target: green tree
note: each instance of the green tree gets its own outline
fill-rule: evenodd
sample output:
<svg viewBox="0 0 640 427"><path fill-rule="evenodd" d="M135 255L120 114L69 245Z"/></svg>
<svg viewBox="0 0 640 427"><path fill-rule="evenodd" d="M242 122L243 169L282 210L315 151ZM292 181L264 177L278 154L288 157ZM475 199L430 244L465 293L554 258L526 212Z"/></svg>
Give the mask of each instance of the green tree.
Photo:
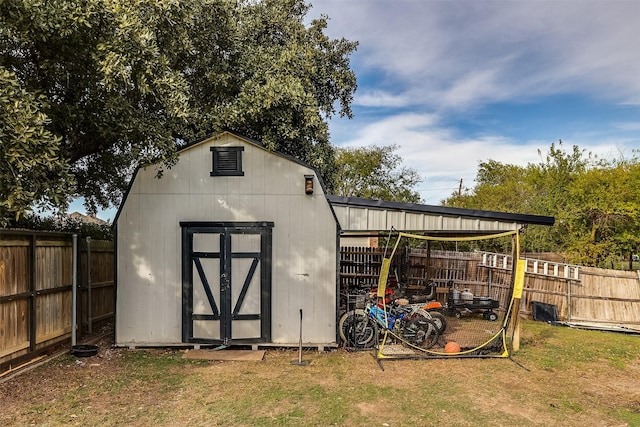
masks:
<svg viewBox="0 0 640 427"><path fill-rule="evenodd" d="M396 154L397 146L393 145L383 147L371 145L366 147L356 148L340 148L336 150L336 158L337 168L335 190L335 195L412 203L419 203L421 199L419 194L414 188L422 180L417 171L402 165L402 158Z"/></svg>
<svg viewBox="0 0 640 427"><path fill-rule="evenodd" d="M566 218L574 214L575 209L571 208L567 193L579 176L595 166L597 159L590 153L580 149L576 144L566 150L561 139L558 144L551 144L546 154L538 150L541 159L540 163L527 165L526 173L521 177L530 189L526 204L521 205L520 212L525 213L554 216L556 220L554 226L550 227L539 226L530 228L524 241L532 251L549 251L564 252L569 260L572 252L568 249L569 241L575 236L566 228L567 224Z"/></svg>
<svg viewBox="0 0 640 427"><path fill-rule="evenodd" d="M554 216L556 220L553 227L531 226L522 240L523 249L530 251L554 251L564 253L567 261L587 265L609 266L623 255L629 257L640 248L640 163L636 155L628 160L601 160L575 146L566 151L561 141L557 144L552 144L546 155L541 155L541 162L524 167L504 164L491 160L480 163L474 188L462 195L454 195L445 202L449 205L470 208Z"/></svg>
<svg viewBox="0 0 640 427"><path fill-rule="evenodd" d="M118 203L132 171L139 165L158 164L158 174L174 163L176 147L227 128L263 142L269 147L297 157L317 167L330 186L335 169L333 150L329 142L327 121L334 113L351 117L350 105L357 84L348 60L357 45L344 39L331 39L326 36L327 17L304 23L310 6L300 0L150 0L133 2L128 0L52 0L45 2L4 0L0 9L0 69L14 87L11 91L30 101L28 110L12 112L14 118L30 114L39 116L40 145L48 145L52 152L44 163L48 171L29 169L35 180L46 176L43 191L20 196L21 203L8 201L15 191L2 192L3 214L20 215L36 202L63 207L68 196L84 196L90 211ZM4 117L1 126L3 151L12 146L28 152L33 141L30 137L15 138ZM2 180L16 178L5 164L0 170ZM61 186L46 183L60 183L69 191L60 193Z"/></svg>
<svg viewBox="0 0 640 427"><path fill-rule="evenodd" d="M560 212L562 216L565 231L571 235L566 244L566 250L571 256L571 260L585 265L614 265L621 255L630 255L640 247L640 164L636 162L622 161L621 162L601 163L600 167L591 169L579 174L567 191L564 205Z"/></svg>
<svg viewBox="0 0 640 427"><path fill-rule="evenodd" d="M505 164L490 159L479 163L477 174L475 179L476 185L472 191L467 190L461 193L455 192L445 201L445 205L477 209L497 211L520 211L529 199L528 195L531 190L522 179L526 172L526 168L521 166Z"/></svg>

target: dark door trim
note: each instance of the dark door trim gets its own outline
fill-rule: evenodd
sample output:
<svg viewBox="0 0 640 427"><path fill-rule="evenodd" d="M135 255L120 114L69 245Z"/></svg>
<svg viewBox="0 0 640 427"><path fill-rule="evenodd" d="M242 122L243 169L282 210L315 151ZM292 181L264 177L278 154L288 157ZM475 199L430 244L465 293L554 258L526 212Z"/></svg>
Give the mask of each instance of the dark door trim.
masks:
<svg viewBox="0 0 640 427"><path fill-rule="evenodd" d="M274 222L203 222L185 221L180 223L182 234L182 341L186 343L210 343L271 342L271 277L272 233ZM221 300L218 308L204 273L200 258L219 258L222 266L231 262L233 258L253 258L248 275L245 279L235 307L231 307L230 295L225 293L225 300ZM251 278L258 268L260 268L260 314L239 314L240 307L249 287ZM193 269L194 265L204 285L207 299L211 305L213 315L193 314ZM231 321L236 320L256 320L260 320L261 329L260 338L250 339L231 340ZM244 234L260 234L260 252L232 252L229 239L222 236L228 234ZM193 335L193 320L222 320L221 340L196 338ZM193 252L193 235L199 233L221 233L220 252ZM227 277L220 280L231 280Z"/></svg>

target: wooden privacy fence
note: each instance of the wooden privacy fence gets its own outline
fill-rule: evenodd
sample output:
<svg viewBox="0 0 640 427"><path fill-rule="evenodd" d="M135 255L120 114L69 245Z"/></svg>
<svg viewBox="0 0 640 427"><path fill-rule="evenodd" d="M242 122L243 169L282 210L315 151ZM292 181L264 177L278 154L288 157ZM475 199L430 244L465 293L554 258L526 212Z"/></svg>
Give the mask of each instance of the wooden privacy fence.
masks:
<svg viewBox="0 0 640 427"><path fill-rule="evenodd" d="M476 252L470 252L418 249L408 249L405 256L408 266L407 270L408 274L404 280L407 286L406 288L409 295L418 295L426 291L425 284L429 281L436 282L436 299L444 304L448 299L448 294L451 288L461 291L469 291L478 297L489 297L499 301L500 307L507 308L511 295L512 276L511 265L506 265L504 269L496 269L482 262L482 256Z"/></svg>
<svg viewBox="0 0 640 427"><path fill-rule="evenodd" d="M0 230L0 374L9 369L70 339L72 330L73 241L71 234L6 230ZM77 284L77 326L76 337L80 338L113 319L115 309L114 262L113 242L95 241L91 242L78 237Z"/></svg>
<svg viewBox="0 0 640 427"><path fill-rule="evenodd" d="M582 322L617 325L640 328L640 271L624 271L580 266L557 262L525 258L526 268L524 288L521 311L530 316L533 315L532 304L537 303L548 304L556 307L559 320L570 322ZM491 265L497 269L511 268L511 257L497 254L483 253L483 262Z"/></svg>
<svg viewBox="0 0 640 427"><path fill-rule="evenodd" d="M557 306L558 320L572 322L585 322L617 325L640 328L640 272L612 270L578 266L556 262L533 259L526 259L525 283L520 313L530 318L533 313L532 306L534 302ZM446 303L447 284L451 283L460 290L467 289L477 296L489 296L500 301L500 307L506 307L510 293L513 260L511 256L495 253L446 251L405 248L397 252L393 264L392 271L400 272L399 279L409 294L427 293L426 280L433 280L438 286L437 299ZM377 278L383 253L383 249L350 247L341 249L341 293L352 293L353 287L364 283L369 289L377 287Z"/></svg>
<svg viewBox="0 0 640 427"><path fill-rule="evenodd" d="M528 310L527 314L531 315L531 303L535 301L557 306L559 320L571 322L586 322L604 324L612 324L631 327L640 328L640 280L638 272L613 270L588 267L580 267L578 279L553 276L541 274L527 273L525 277L525 288L523 297L524 305Z"/></svg>
<svg viewBox="0 0 640 427"><path fill-rule="evenodd" d="M418 297L428 292L427 282L431 281L437 283L437 299L445 303L450 282L458 289L467 289L479 296L490 296L508 303L509 291L511 284L511 271L498 271L481 264L481 257L477 254L463 252L404 248L397 249L391 263L389 284L393 284L398 279L408 297ZM377 287L380 268L384 254L384 249L363 247L342 247L340 261L340 294L357 294Z"/></svg>
<svg viewBox="0 0 640 427"><path fill-rule="evenodd" d="M341 247L340 256L340 289L345 292L350 291L355 292L362 289L376 288L384 254L383 251L377 248L363 247Z"/></svg>

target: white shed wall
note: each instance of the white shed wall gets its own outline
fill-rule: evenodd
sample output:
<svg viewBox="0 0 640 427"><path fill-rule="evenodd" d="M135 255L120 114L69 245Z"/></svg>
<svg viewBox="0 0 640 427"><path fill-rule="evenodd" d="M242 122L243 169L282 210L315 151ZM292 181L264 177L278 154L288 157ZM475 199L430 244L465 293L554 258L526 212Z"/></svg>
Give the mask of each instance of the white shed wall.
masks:
<svg viewBox="0 0 640 427"><path fill-rule="evenodd" d="M273 221L272 274L272 343L289 344L298 342L300 308L304 314L304 341L312 343L335 343L336 291L336 242L337 225L319 182L314 178L314 195L306 195L304 191L304 175L315 175L313 170L225 132L220 137L208 139L181 152L177 164L156 180L154 168L141 169L136 176L117 218L117 296L116 339L118 345L181 344L182 313L181 254L182 246L180 221ZM244 177L209 176L212 166L211 146L245 146L242 156Z"/></svg>

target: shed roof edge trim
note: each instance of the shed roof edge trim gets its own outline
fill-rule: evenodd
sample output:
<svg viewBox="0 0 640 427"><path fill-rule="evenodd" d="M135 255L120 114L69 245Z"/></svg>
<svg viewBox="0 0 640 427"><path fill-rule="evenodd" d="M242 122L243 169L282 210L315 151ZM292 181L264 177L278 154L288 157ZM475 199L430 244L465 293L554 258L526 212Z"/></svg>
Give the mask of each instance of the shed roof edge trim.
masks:
<svg viewBox="0 0 640 427"><path fill-rule="evenodd" d="M511 213L459 208L408 203L349 197L331 195L327 195L327 198L332 205L337 206L370 208L401 211L419 213L472 218L476 218L516 222L522 224L531 224L552 226L555 221L555 217L525 214Z"/></svg>

